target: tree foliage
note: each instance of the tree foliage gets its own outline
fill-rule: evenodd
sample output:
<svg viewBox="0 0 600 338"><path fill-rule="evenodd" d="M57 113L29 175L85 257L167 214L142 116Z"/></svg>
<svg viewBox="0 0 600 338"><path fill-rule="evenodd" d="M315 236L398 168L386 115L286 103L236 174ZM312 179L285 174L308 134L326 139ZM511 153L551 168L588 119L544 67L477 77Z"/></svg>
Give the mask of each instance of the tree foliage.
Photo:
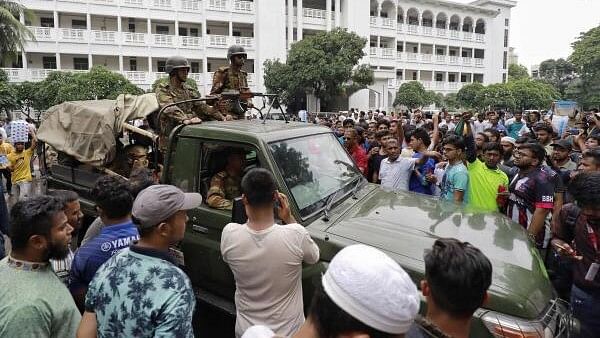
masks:
<svg viewBox="0 0 600 338"><path fill-rule="evenodd" d="M397 92L396 97L394 102L394 106L403 105L411 109L419 108L427 104L432 99L431 95L427 93L425 89L421 83L417 81L411 81L402 83Z"/></svg>
<svg viewBox="0 0 600 338"><path fill-rule="evenodd" d="M472 83L463 86L457 93L457 98L459 105L468 109L472 109L476 108L480 106L476 100L477 96L486 88L480 83Z"/></svg>
<svg viewBox="0 0 600 338"><path fill-rule="evenodd" d="M506 109L513 110L516 106L516 102L512 92L509 88L507 84L499 83L495 84L491 84L487 86L475 96L476 108L483 109Z"/></svg>
<svg viewBox="0 0 600 338"><path fill-rule="evenodd" d="M527 69L525 66L518 64L510 64L508 67L508 81L513 81L518 80L525 79L529 78L529 74Z"/></svg>
<svg viewBox="0 0 600 338"><path fill-rule="evenodd" d="M98 99L114 99L120 94L126 93L138 95L144 93L140 88L130 83L123 75L113 72L102 66L94 66L89 72L72 74L72 80L60 87L57 92L57 96L55 100L55 104L67 101L93 100Z"/></svg>
<svg viewBox="0 0 600 338"><path fill-rule="evenodd" d="M276 60L268 60L264 63L265 85L269 92L280 94L284 102L291 103L296 95L302 95L306 93L312 93L326 105L328 101L337 96L346 93L349 88L353 90L359 87L364 87L373 83L373 72L366 66L356 67L359 61L364 55L363 49L366 43L366 39L340 28L327 32L321 32L313 36L309 36L293 44L288 54L286 63Z"/></svg>
<svg viewBox="0 0 600 338"><path fill-rule="evenodd" d="M544 82L550 84L556 88L562 97L565 97L566 89L575 77L575 65L564 59L560 58L558 59L549 59L542 62L539 67L539 77Z"/></svg>
<svg viewBox="0 0 600 338"><path fill-rule="evenodd" d="M560 98L560 94L558 92L552 85L539 81L535 81L528 79L521 79L523 80L511 81L506 85L511 92L514 99L516 108L525 109L541 109L549 107L552 101Z"/></svg>
<svg viewBox="0 0 600 338"><path fill-rule="evenodd" d="M33 17L33 13L18 2L10 0L0 0L0 60L7 62L15 59L20 50L24 50L24 46L27 39L35 40L35 36L33 34L25 25L20 22L19 18L22 14L27 19L31 20Z"/></svg>
<svg viewBox="0 0 600 338"><path fill-rule="evenodd" d="M459 102L457 93L448 93L444 98L444 106L448 108L449 109L457 109L461 108L461 104Z"/></svg>
<svg viewBox="0 0 600 338"><path fill-rule="evenodd" d="M570 95L577 95L576 99L584 108L600 105L600 25L586 32L582 33L572 45L573 51L568 60L575 66L576 73L580 76L581 82L576 84L569 88Z"/></svg>
<svg viewBox="0 0 600 338"><path fill-rule="evenodd" d="M11 111L16 109L20 106L16 98L16 91L13 86L5 82L0 82L0 114L3 116L10 117Z"/></svg>
<svg viewBox="0 0 600 338"><path fill-rule="evenodd" d="M168 83L169 79L168 75L155 80L151 87L151 92L155 92L159 85L166 83ZM188 78L186 81L186 85L190 86L194 90L198 91L198 87L196 82L193 78Z"/></svg>

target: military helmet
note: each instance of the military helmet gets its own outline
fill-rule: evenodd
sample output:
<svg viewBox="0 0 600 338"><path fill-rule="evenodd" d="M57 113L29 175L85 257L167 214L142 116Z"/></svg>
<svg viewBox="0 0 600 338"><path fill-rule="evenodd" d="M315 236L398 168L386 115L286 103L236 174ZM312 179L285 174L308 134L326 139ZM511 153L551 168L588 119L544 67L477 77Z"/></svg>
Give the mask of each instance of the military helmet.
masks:
<svg viewBox="0 0 600 338"><path fill-rule="evenodd" d="M184 68L190 69L190 66L187 59L181 56L172 56L167 59L165 65L165 73L170 74L175 70L177 69Z"/></svg>
<svg viewBox="0 0 600 338"><path fill-rule="evenodd" d="M247 59L247 54L245 50L242 46L238 45L233 45L228 48L227 56L228 60L231 60L232 56L237 55L244 55Z"/></svg>

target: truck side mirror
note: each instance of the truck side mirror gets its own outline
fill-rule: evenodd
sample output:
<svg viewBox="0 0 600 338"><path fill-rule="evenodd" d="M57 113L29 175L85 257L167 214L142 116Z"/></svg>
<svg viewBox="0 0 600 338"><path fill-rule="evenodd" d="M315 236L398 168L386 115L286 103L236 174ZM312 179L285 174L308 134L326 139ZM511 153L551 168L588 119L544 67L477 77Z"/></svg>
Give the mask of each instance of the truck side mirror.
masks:
<svg viewBox="0 0 600 338"><path fill-rule="evenodd" d="M232 217L231 222L241 224L243 224L247 222L247 216L246 214L244 205L242 201L242 197L237 197L233 199L232 213Z"/></svg>

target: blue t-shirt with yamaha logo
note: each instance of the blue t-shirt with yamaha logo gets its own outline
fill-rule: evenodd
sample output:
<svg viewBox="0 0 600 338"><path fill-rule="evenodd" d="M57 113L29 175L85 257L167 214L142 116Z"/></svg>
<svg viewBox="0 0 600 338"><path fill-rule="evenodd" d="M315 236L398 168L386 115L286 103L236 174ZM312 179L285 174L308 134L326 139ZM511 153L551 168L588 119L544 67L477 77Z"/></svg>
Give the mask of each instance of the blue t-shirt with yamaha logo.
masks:
<svg viewBox="0 0 600 338"><path fill-rule="evenodd" d="M69 279L69 288L72 292L76 290L86 289L101 265L105 263L108 259L122 250L129 247L133 242L139 240L139 234L136 225L130 221L124 223L106 226L102 230L99 235L84 244L76 253L72 263Z"/></svg>

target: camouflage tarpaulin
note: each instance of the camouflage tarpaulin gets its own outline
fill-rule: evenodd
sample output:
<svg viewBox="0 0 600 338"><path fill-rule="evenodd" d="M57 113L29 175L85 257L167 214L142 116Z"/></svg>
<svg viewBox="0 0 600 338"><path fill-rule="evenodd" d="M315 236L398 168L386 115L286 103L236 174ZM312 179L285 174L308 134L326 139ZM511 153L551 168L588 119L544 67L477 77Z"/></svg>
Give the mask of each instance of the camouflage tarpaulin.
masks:
<svg viewBox="0 0 600 338"><path fill-rule="evenodd" d="M115 100L98 100L65 102L48 109L43 117L37 134L38 138L51 146L58 151L74 157L78 161L96 166L103 166L111 162L115 158L116 136L122 131L122 123L144 117L159 109L155 94L151 93L138 96L126 94L120 96Z"/></svg>

